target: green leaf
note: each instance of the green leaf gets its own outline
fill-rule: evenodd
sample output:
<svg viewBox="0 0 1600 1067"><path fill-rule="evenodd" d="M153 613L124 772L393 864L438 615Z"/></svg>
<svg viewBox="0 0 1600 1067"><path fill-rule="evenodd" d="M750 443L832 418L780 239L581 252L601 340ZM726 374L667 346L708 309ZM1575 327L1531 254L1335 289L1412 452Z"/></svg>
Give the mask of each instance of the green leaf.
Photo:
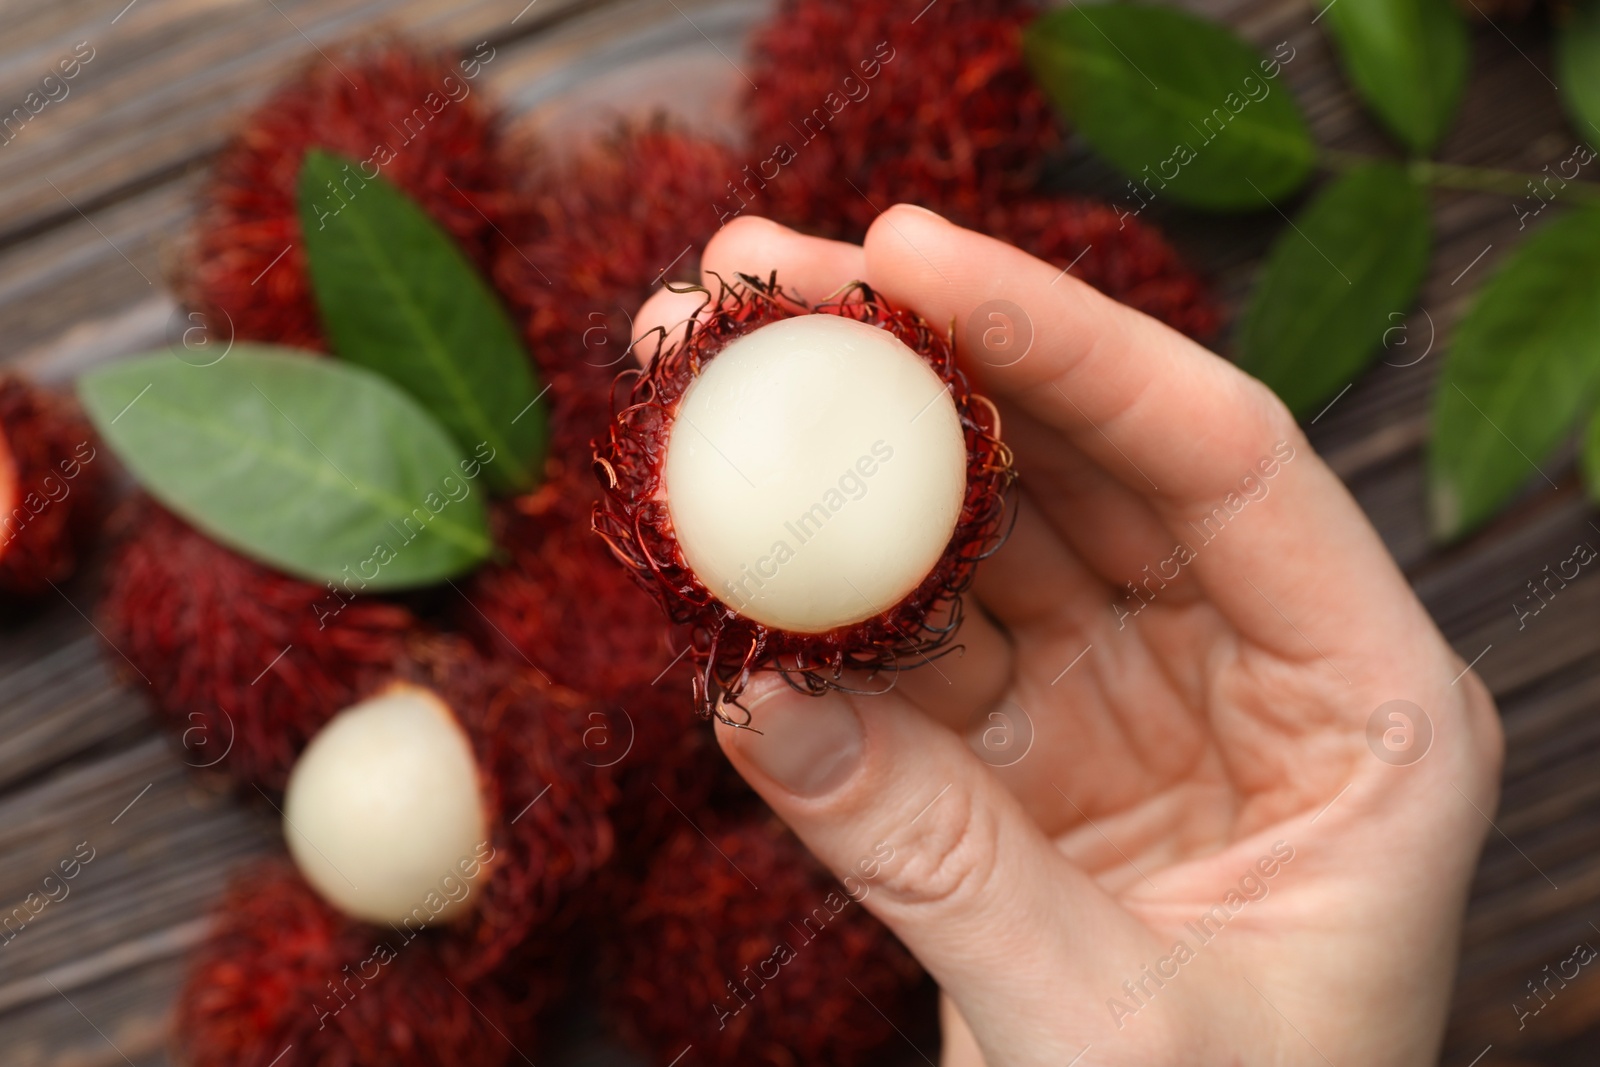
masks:
<svg viewBox="0 0 1600 1067"><path fill-rule="evenodd" d="M1470 44L1465 20L1451 0L1336 0L1324 10L1346 72L1365 101L1390 130L1417 155L1425 154L1435 146L1453 121L1464 87L1470 59Z"/></svg>
<svg viewBox="0 0 1600 1067"><path fill-rule="evenodd" d="M1305 416L1352 380L1380 350L1385 335L1411 306L1427 270L1431 237L1428 196L1400 167L1373 163L1354 169L1327 187L1277 239L1266 261L1261 279L1244 314L1239 335L1240 366L1269 384L1297 415Z"/></svg>
<svg viewBox="0 0 1600 1067"><path fill-rule="evenodd" d="M1556 46L1556 76L1562 88L1559 94L1581 137L1590 144L1600 143L1600 3L1589 0L1571 13L1571 17L1557 29Z"/></svg>
<svg viewBox="0 0 1600 1067"><path fill-rule="evenodd" d="M537 479L546 439L545 421L528 356L506 311L448 235L394 186L380 176L366 179L354 164L318 149L307 153L299 177L299 210L312 282L322 319L336 354L394 380L431 411L469 453L484 444L496 457L488 466L491 485L499 491L524 491Z"/></svg>
<svg viewBox="0 0 1600 1067"><path fill-rule="evenodd" d="M1591 416L1588 422L1580 458L1588 494L1591 500L1600 501L1600 410L1596 410Z"/></svg>
<svg viewBox="0 0 1600 1067"><path fill-rule="evenodd" d="M1538 468L1570 434L1579 417L1591 408L1600 379L1600 205L1567 213L1529 237L1487 284L1459 327L1434 396L1429 463L1433 523L1436 536L1452 539L1480 525L1528 481L1542 478Z"/></svg>
<svg viewBox="0 0 1600 1067"><path fill-rule="evenodd" d="M1254 209L1287 196L1301 186L1311 171L1315 150L1299 108L1277 76L1295 54L1285 44L1269 59L1217 23L1169 8L1126 4L1076 5L1037 17L1025 34L1025 53L1042 87L1090 146L1139 183L1138 200L1168 196L1205 208L1224 210Z"/></svg>
<svg viewBox="0 0 1600 1067"><path fill-rule="evenodd" d="M388 380L363 369L287 349L240 345L215 366L195 367L165 351L115 363L82 377L78 390L99 432L153 496L219 541L290 574L318 582L356 577L374 591L432 584L468 570L491 553L483 491L472 481L480 470L422 407Z"/></svg>

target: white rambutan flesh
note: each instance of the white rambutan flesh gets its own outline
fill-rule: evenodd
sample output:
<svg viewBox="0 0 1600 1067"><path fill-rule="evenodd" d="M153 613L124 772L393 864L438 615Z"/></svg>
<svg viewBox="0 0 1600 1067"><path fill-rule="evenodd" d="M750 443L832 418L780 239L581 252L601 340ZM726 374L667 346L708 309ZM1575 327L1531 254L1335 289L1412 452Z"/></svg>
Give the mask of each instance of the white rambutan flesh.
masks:
<svg viewBox="0 0 1600 1067"><path fill-rule="evenodd" d="M308 882L329 902L354 918L392 924L420 914L435 922L452 918L468 910L478 894L472 891L457 899L441 896L440 885L457 885L462 864L484 855L488 830L475 756L468 738L449 707L431 690L411 684L397 684L335 716L312 740L291 773L284 800L285 834L291 855Z"/></svg>
<svg viewBox="0 0 1600 1067"><path fill-rule="evenodd" d="M838 315L805 314L766 324L729 343L709 361L681 399L668 442L664 481L667 508L684 560L711 593L739 614L765 626L794 633L823 633L882 614L911 592L933 571L947 547L963 508L968 458L962 424L947 383L918 354L888 330Z"/></svg>

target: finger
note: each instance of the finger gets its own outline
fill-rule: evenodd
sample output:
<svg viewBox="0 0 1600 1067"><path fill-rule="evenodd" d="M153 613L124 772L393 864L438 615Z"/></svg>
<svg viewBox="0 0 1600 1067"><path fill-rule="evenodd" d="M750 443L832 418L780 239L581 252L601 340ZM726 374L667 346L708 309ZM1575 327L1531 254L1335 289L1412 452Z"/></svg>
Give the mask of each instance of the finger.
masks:
<svg viewBox="0 0 1600 1067"><path fill-rule="evenodd" d="M971 591L983 609L1014 634L1036 627L1064 624L1086 629L1105 613L1113 593L1110 587L1087 567L1047 521L1026 478L1015 492L1015 515L1003 545L977 568Z"/></svg>
<svg viewBox="0 0 1600 1067"><path fill-rule="evenodd" d="M635 317L633 331L633 351L641 366L648 366L656 354L657 345L651 336L653 331L664 331L664 340L678 337L682 328L706 302L705 295L699 292L679 293L663 289L653 294L644 304Z"/></svg>
<svg viewBox="0 0 1600 1067"><path fill-rule="evenodd" d="M1066 1062L1083 1047L1079 1037L1102 1012L1094 975L1114 971L1154 949L1151 937L1057 850L962 741L893 694L866 699L833 692L808 698L775 679L764 679L749 700L752 730L718 727L719 741L736 768L860 901L906 944L954 1000L990 1062Z"/></svg>
<svg viewBox="0 0 1600 1067"><path fill-rule="evenodd" d="M958 731L968 728L1001 697L1011 677L1013 650L1007 638L971 596L963 598L952 645L943 655L915 656L902 664L894 680L894 691L941 724ZM929 625L938 628L952 625L952 607L944 607L929 618Z"/></svg>
<svg viewBox="0 0 1600 1067"><path fill-rule="evenodd" d="M867 280L891 300L910 305L931 321L966 323L1005 302L1004 310L1030 324L1035 342L1022 358L1000 365L979 360L971 368L985 387L1057 431L1125 485L1149 500L1185 551L1157 562L1193 572L1217 607L1250 639L1284 657L1314 662L1350 681L1339 661L1378 660L1437 642L1435 631L1375 533L1338 479L1316 458L1287 411L1263 385L1157 321L1118 304L1054 267L993 239L961 229L924 210L899 206L882 215L866 236Z"/></svg>
<svg viewBox="0 0 1600 1067"><path fill-rule="evenodd" d="M816 303L864 275L865 257L860 246L804 235L760 217L741 217L726 224L710 239L702 255L702 276L707 287L716 290L718 276L731 282L740 272L764 278L776 272L780 285L805 301ZM705 305L708 297L702 292L677 293L664 289L652 295L637 314L634 327L635 351L642 365L649 365L657 346L645 339L653 330L662 329L670 339Z"/></svg>
<svg viewBox="0 0 1600 1067"><path fill-rule="evenodd" d="M1112 589L1149 580L1148 567L1171 553L1174 541L1169 527L1148 500L1128 487L1076 446L1062 440L1061 433L1011 404L1001 404L1003 436L1016 455L1021 484L1051 528L1094 573ZM1174 589L1170 598L1175 603L1186 590ZM1174 584L1184 584L1184 576L1180 574Z"/></svg>
<svg viewBox="0 0 1600 1067"><path fill-rule="evenodd" d="M714 274L731 282L738 273L765 279L775 271L779 286L808 303L818 303L850 283L861 279L865 271L865 257L861 246L805 235L760 217L741 217L725 225L709 242L702 257L702 273L711 285Z"/></svg>

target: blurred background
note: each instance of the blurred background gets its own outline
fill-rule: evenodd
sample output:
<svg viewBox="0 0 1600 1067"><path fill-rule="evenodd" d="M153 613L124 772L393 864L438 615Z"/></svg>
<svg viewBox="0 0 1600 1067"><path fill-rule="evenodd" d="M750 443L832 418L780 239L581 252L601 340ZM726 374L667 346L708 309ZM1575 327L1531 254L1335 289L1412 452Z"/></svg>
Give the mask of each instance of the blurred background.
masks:
<svg viewBox="0 0 1600 1067"><path fill-rule="evenodd" d="M746 35L771 9L763 0L457 0L10 0L0 7L0 100L21 99L60 58L85 41L94 53L70 88L0 149L0 360L54 383L120 355L167 344L181 315L166 284L205 169L243 114L319 48L391 30L469 50L486 41L496 52L479 82L528 131L560 143L568 134L663 109L695 128L732 137ZM1503 799L1473 889L1444 1063L1590 1065L1600 1056L1600 970L1587 969L1521 1027L1516 1009L1542 974L1584 942L1600 944L1600 655L1600 583L1586 575L1564 587L1531 627L1520 627L1515 606L1541 571L1600 534L1568 455L1548 471L1551 477L1472 538L1443 550L1428 540L1422 450L1437 359L1472 292L1520 236L1515 197L1443 192L1433 197L1436 252L1416 311L1398 325L1407 340L1308 427L1312 440L1354 492L1458 653L1479 671L1498 697L1510 740ZM205 909L241 862L282 847L276 815L208 786L154 726L140 697L111 678L91 618L93 567L41 612L0 628L0 910L9 910L82 841L96 851L71 893L0 951L0 1059L9 1067L165 1064L164 1031L186 952L203 936ZM1554 97L1548 26L1539 15L1519 21L1472 20L1473 67L1459 119L1437 157L1536 173L1580 142ZM1298 54L1282 75L1323 146L1383 153L1387 143L1345 83L1307 0L1209 0L1178 5L1221 20L1264 49L1287 40ZM1282 219L1274 211L1214 217L1157 203L1148 213L1214 287L1231 322ZM1117 197L1125 180L1072 145L1052 179L1079 194ZM544 1063L634 1063L582 1022ZM936 1040L925 1028L907 1040L931 1052Z"/></svg>

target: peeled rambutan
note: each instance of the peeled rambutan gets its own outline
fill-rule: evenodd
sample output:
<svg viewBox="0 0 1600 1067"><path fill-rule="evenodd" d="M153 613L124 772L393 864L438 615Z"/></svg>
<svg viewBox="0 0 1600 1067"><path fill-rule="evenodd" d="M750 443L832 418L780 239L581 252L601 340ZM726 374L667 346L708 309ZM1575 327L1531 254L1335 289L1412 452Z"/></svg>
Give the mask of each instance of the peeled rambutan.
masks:
<svg viewBox="0 0 1600 1067"><path fill-rule="evenodd" d="M515 992L492 976L474 981L452 972L430 933L354 922L330 907L285 862L271 861L246 870L234 881L216 909L213 928L193 959L176 1007L173 1041L177 1060L189 1067L493 1067L522 1060L530 1043L530 1024L540 998L523 986Z"/></svg>
<svg viewBox="0 0 1600 1067"><path fill-rule="evenodd" d="M544 379L550 383L552 460L587 469L590 441L608 422L611 383L621 368L629 366L634 314L657 282L698 278L699 252L720 224L715 202L738 168L733 151L720 142L671 127L658 118L642 125L625 126L586 146L569 159L552 163L536 144L520 166L530 174L527 190L504 228L512 242L497 248L493 272L496 286L522 318L525 336Z"/></svg>
<svg viewBox="0 0 1600 1067"><path fill-rule="evenodd" d="M98 531L104 508L108 480L98 448L98 438L72 398L49 391L14 374L0 375L0 595L32 599L71 577Z"/></svg>
<svg viewBox="0 0 1600 1067"><path fill-rule="evenodd" d="M725 718L755 669L778 669L791 684L812 691L847 684L846 671L882 673L918 665L949 646L960 620L960 597L978 562L997 546L1013 469L993 405L973 393L955 359L953 339L857 283L835 302L809 307L768 281L744 277L708 297L709 307L670 345L664 333L649 369L619 378L616 416L607 438L597 442L595 465L605 493L594 514L594 528L674 621L692 627L697 703Z"/></svg>
<svg viewBox="0 0 1600 1067"><path fill-rule="evenodd" d="M752 41L749 75L757 87L744 97L750 140L761 160L737 175L721 196L725 212L761 214L827 235L858 239L878 213L899 202L916 203L963 221L980 213L983 205L1029 190L1036 181L1042 160L1061 141L1056 119L1024 62L1020 36L1037 5L1015 0L870 0L785 0Z"/></svg>
<svg viewBox="0 0 1600 1067"><path fill-rule="evenodd" d="M483 105L474 78L493 57L493 50L458 59L387 40L327 52L309 60L301 72L257 109L222 152L203 191L191 249L177 287L218 346L232 338L319 349L326 346L310 289L296 203L297 179L306 151L320 147L353 160L351 191L329 190L330 202L337 205L374 172L403 189L458 242L468 257L486 270L512 197L510 168L502 152L493 112Z"/></svg>
<svg viewBox="0 0 1600 1067"><path fill-rule="evenodd" d="M616 796L609 771L589 761L583 743L589 699L539 680L524 668L483 658L460 638L434 634L412 642L410 659L389 682L331 719L306 748L289 779L282 808L289 849L309 882L330 902L356 920L439 931L439 952L455 973L474 979L492 972L536 935L551 937L578 911L572 897L611 856L613 839L607 813Z"/></svg>
<svg viewBox="0 0 1600 1067"><path fill-rule="evenodd" d="M320 586L281 574L223 547L146 497L131 501L119 520L125 533L108 566L107 586L99 608L100 628L112 647L150 687L157 716L185 744L191 765L220 768L239 781L280 790L302 747L329 718L390 675L407 654L407 641L419 623L405 607L357 595L341 586Z"/></svg>
<svg viewBox="0 0 1600 1067"><path fill-rule="evenodd" d="M1216 333L1220 314L1201 279L1184 264L1176 251L1155 228L1109 205L1083 199L1028 197L995 202L974 223L975 228L1060 267L1115 299L1199 340L1206 340Z"/></svg>
<svg viewBox="0 0 1600 1067"><path fill-rule="evenodd" d="M842 883L832 877L770 812L754 810L732 816L703 811L696 826L681 825L655 854L630 906L604 931L609 1000L622 1025L660 1063L670 1062L692 1044L694 1063L760 1065L827 1064L838 1067L881 1061L880 1048L903 1022L921 971L909 954L858 902L871 890L870 874L887 856L864 856L862 870Z"/></svg>

